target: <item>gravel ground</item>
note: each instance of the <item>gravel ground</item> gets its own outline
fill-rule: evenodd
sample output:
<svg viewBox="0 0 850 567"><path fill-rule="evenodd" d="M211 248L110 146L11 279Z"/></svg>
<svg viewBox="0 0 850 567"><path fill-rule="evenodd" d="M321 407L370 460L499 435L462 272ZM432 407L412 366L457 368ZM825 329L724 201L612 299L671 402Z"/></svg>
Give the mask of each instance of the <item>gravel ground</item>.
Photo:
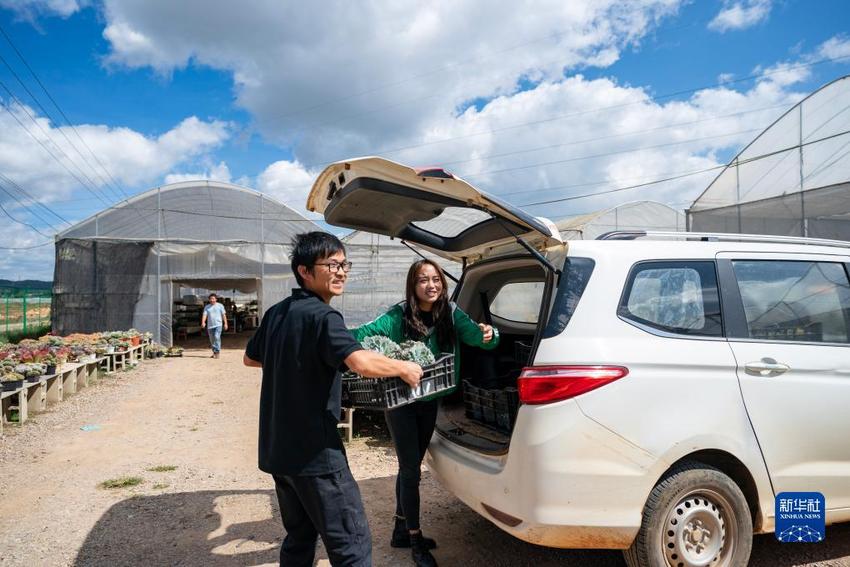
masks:
<svg viewBox="0 0 850 567"><path fill-rule="evenodd" d="M256 448L259 371L241 366L243 338L227 335L221 360L211 360L199 341L182 358L147 361L134 371L104 377L94 385L18 427L8 426L0 443L0 566L104 565L275 565L282 532L270 477L256 469ZM537 547L512 538L447 494L425 470L423 474L423 529L441 544L434 554L442 566L556 566L624 567L619 551L554 550ZM379 421L358 414L359 437L347 448L352 469L359 482L372 529L375 566L410 565L408 552L388 547L394 501L395 456ZM781 545L771 536L757 536L750 565L763 567L818 566L850 566L850 524L828 527L826 543L814 545ZM140 484L110 489L99 488L101 481L136 476ZM320 545L316 564L329 565ZM86 425L98 427L88 432L80 428Z"/></svg>

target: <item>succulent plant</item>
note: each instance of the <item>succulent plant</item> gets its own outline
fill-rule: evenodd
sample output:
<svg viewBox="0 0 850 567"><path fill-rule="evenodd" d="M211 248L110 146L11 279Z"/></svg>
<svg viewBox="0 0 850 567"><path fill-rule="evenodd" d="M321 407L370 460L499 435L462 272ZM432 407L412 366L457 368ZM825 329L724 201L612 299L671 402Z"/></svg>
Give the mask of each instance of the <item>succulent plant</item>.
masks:
<svg viewBox="0 0 850 567"><path fill-rule="evenodd" d="M435 363L435 358L433 354L426 344L420 341L414 341L410 340L400 344L400 352L397 358L417 363L421 366L425 366Z"/></svg>
<svg viewBox="0 0 850 567"><path fill-rule="evenodd" d="M435 362L435 357L426 344L420 341L406 341L400 345L388 338L383 336L371 336L365 338L361 341L361 345L366 349L375 351L390 358L415 362L421 366L426 366Z"/></svg>
<svg viewBox="0 0 850 567"><path fill-rule="evenodd" d="M390 358L398 359L400 351L399 345L387 337L377 335L364 338L361 342L361 345L366 349L374 351Z"/></svg>
<svg viewBox="0 0 850 567"><path fill-rule="evenodd" d="M30 364L25 374L26 378L35 378L44 375L46 371L45 365L38 363Z"/></svg>

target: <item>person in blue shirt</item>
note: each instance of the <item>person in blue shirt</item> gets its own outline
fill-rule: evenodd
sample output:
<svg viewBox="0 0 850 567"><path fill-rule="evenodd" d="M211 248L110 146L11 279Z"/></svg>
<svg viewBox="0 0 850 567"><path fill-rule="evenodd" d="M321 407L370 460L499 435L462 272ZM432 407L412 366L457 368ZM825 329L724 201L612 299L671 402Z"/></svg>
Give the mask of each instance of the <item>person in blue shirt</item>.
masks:
<svg viewBox="0 0 850 567"><path fill-rule="evenodd" d="M204 309L201 322L201 327L207 329L213 354L212 357L218 359L221 347L221 340L222 326L225 331L228 330L228 325L225 307L217 302L217 297L214 292L209 295L209 302Z"/></svg>

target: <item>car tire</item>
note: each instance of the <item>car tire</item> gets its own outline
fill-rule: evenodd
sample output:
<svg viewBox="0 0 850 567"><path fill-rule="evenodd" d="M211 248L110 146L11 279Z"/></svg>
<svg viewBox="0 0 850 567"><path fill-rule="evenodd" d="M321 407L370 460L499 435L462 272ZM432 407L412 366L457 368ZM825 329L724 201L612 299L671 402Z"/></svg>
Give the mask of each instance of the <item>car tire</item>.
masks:
<svg viewBox="0 0 850 567"><path fill-rule="evenodd" d="M684 462L671 469L653 488L644 507L641 527L631 547L624 551L626 563L631 567L745 567L748 563L752 545L753 526L749 506L740 488L730 477L712 466L696 462Z"/></svg>

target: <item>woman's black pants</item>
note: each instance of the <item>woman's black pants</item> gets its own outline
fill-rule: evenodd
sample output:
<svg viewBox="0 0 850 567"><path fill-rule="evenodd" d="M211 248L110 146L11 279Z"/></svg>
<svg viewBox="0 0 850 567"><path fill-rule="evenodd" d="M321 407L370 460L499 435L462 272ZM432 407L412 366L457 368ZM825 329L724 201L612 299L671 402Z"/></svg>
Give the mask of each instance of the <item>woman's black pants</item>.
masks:
<svg viewBox="0 0 850 567"><path fill-rule="evenodd" d="M435 427L439 400L430 400L411 403L386 412L386 420L397 455L399 470L396 481L396 516L405 518L408 530L420 530L419 516L420 508L419 486L421 465Z"/></svg>

